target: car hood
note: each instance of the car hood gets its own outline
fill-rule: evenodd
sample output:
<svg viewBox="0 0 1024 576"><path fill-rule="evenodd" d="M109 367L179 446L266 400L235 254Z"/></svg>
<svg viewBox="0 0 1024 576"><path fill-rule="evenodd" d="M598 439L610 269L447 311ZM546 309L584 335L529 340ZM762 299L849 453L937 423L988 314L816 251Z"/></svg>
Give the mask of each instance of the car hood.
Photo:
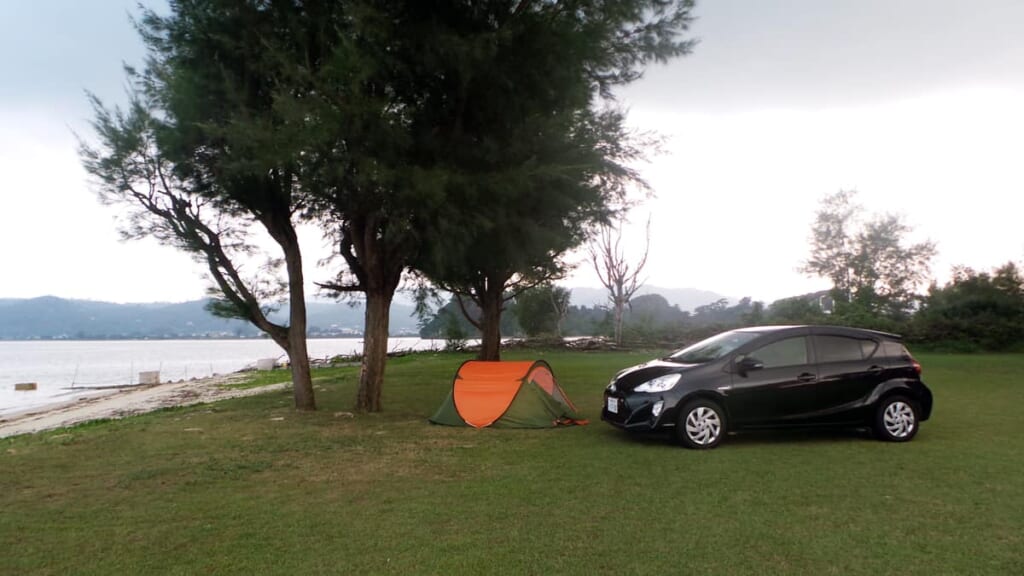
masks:
<svg viewBox="0 0 1024 576"><path fill-rule="evenodd" d="M660 360L653 360L648 362L624 369L617 374L612 380L617 390L630 391L645 382L666 374L681 373L701 365L697 364L684 364Z"/></svg>

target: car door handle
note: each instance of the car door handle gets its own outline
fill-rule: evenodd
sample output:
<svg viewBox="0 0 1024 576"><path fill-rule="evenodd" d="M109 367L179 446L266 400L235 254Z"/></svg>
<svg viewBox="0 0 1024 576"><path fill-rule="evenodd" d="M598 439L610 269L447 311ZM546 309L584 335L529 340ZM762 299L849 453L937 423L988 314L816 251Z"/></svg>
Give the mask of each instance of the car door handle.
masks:
<svg viewBox="0 0 1024 576"><path fill-rule="evenodd" d="M797 381L803 383L813 382L817 380L817 376L815 374L807 373L802 373L797 377Z"/></svg>
<svg viewBox="0 0 1024 576"><path fill-rule="evenodd" d="M872 365L868 370L869 373L874 374L878 374L882 372L884 368L878 365Z"/></svg>

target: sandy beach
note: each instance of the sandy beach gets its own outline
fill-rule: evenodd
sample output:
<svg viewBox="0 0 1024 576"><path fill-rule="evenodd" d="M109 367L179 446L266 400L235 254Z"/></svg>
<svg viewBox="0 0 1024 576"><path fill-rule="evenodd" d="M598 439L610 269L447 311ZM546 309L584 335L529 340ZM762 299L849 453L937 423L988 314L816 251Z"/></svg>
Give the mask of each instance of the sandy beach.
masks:
<svg viewBox="0 0 1024 576"><path fill-rule="evenodd" d="M231 374L181 382L172 382L103 391L95 394L61 403L44 406L0 417L0 438L65 427L99 419L115 419L165 408L206 403L231 398L254 395L287 388L291 383L284 383L245 389L226 388L225 385L246 378L246 374Z"/></svg>

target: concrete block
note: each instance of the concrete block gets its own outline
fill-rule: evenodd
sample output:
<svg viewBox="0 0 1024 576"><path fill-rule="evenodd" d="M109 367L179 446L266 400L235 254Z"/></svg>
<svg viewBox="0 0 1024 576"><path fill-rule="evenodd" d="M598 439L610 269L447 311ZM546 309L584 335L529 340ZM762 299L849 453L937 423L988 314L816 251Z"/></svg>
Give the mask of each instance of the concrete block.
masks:
<svg viewBox="0 0 1024 576"><path fill-rule="evenodd" d="M160 371L143 371L139 373L139 384L158 384L160 381Z"/></svg>

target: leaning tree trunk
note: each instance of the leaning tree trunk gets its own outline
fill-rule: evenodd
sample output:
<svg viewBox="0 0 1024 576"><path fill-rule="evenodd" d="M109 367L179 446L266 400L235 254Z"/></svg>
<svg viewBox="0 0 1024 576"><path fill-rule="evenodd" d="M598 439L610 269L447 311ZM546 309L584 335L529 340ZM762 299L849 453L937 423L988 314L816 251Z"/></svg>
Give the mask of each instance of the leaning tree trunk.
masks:
<svg viewBox="0 0 1024 576"><path fill-rule="evenodd" d="M315 410L316 406L312 384L306 337L307 318L304 294L304 282L299 244L294 234L288 235L289 242L283 243L284 252L289 283L289 296L290 316L288 330L288 340L286 348L292 373L293 395L295 407L301 410Z"/></svg>
<svg viewBox="0 0 1024 576"><path fill-rule="evenodd" d="M388 350L389 320L390 308L394 290L390 291L367 291L366 296L363 357L359 388L357 394L356 410L362 412L381 412L381 395Z"/></svg>
<svg viewBox="0 0 1024 576"><path fill-rule="evenodd" d="M479 297L482 314L480 327L482 335L481 348L477 359L485 361L500 361L501 336L500 325L504 294L499 290L487 289Z"/></svg>

